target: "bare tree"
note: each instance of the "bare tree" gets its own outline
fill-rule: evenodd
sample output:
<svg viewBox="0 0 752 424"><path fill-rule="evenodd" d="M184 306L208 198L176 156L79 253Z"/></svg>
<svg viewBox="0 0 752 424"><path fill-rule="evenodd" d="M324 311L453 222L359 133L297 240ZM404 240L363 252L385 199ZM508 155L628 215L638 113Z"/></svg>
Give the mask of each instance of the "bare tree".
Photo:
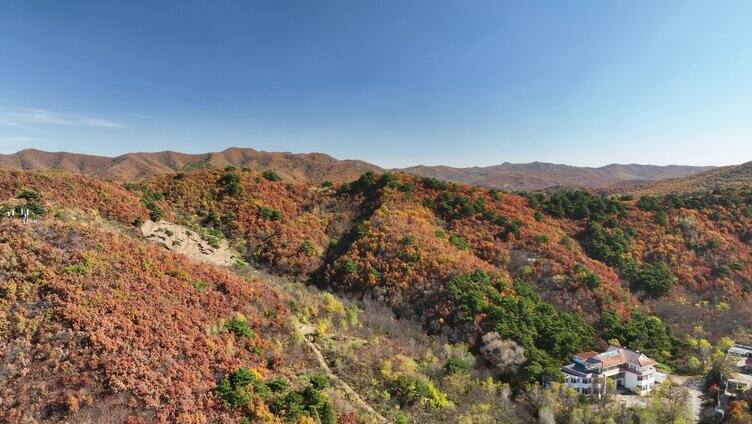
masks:
<svg viewBox="0 0 752 424"><path fill-rule="evenodd" d="M539 409L538 414L538 422L541 424L556 424L555 415L552 409L548 406L544 406Z"/></svg>
<svg viewBox="0 0 752 424"><path fill-rule="evenodd" d="M480 349L481 355L502 372L511 372L516 371L519 366L525 361L524 348L520 346L515 342L511 340L505 340L496 332L488 332L482 338L482 343Z"/></svg>

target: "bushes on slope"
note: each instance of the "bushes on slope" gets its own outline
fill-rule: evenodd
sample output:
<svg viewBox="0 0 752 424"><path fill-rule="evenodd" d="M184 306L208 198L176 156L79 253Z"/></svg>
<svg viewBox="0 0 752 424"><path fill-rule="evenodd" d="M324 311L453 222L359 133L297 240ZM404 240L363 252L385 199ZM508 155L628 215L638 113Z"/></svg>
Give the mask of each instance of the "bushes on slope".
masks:
<svg viewBox="0 0 752 424"><path fill-rule="evenodd" d="M607 340L616 339L624 346L641 351L650 357L668 359L677 346L678 342L659 318L638 310L634 310L628 319L623 319L611 311L604 312L601 324L603 328L603 337Z"/></svg>
<svg viewBox="0 0 752 424"><path fill-rule="evenodd" d="M298 423L304 417L311 417L316 423L327 424L335 424L337 421L333 406L328 397L322 391L329 385L325 376L312 376L307 386L300 390L291 390L289 382L283 379L272 379L264 380L256 370L240 367L218 382L216 389L217 396L229 406L243 410L251 409L250 413L256 418L264 415L265 411L261 408L247 408L256 397L268 406L269 411L289 423Z"/></svg>
<svg viewBox="0 0 752 424"><path fill-rule="evenodd" d="M637 207L645 211L664 211L681 208L688 209L704 209L716 206L726 207L727 208L740 205L745 206L752 206L752 191L747 189L743 190L739 190L731 188L720 189L683 193L673 193L662 196L655 196L647 195L640 198L637 203Z"/></svg>
<svg viewBox="0 0 752 424"><path fill-rule="evenodd" d="M624 217L629 213L623 202L603 196L593 194L584 190L562 190L550 194L521 192L520 194L526 197L531 207L542 211L555 218L589 219L601 222L610 216Z"/></svg>
<svg viewBox="0 0 752 424"><path fill-rule="evenodd" d="M242 191L240 183L240 178L236 172L232 169L228 169L222 176L218 181L218 184L221 189L223 193L231 197L236 197L240 195Z"/></svg>
<svg viewBox="0 0 752 424"><path fill-rule="evenodd" d="M607 229L597 222L590 220L582 234L583 246L590 256L616 268L624 278L631 282L636 288L640 289L653 296L661 296L666 294L676 282L676 278L669 267L663 262L648 263L644 264L637 262L631 257L629 235L620 228Z"/></svg>

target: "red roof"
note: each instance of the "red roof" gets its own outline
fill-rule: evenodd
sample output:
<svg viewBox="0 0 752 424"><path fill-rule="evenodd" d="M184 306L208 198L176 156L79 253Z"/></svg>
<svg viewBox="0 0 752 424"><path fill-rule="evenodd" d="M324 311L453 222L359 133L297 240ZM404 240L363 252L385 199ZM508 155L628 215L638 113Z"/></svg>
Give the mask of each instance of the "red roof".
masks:
<svg viewBox="0 0 752 424"><path fill-rule="evenodd" d="M640 366L644 367L657 364L657 361L653 360L643 354L638 357L638 362Z"/></svg>
<svg viewBox="0 0 752 424"><path fill-rule="evenodd" d="M656 364L656 361L637 351L633 351L628 349L615 346L610 346L607 351L600 353L592 351L583 352L575 355L581 360L591 363L598 363L605 369L620 366L625 363L630 363L642 367L648 367Z"/></svg>
<svg viewBox="0 0 752 424"><path fill-rule="evenodd" d="M745 361L745 366L750 367L752 367L752 357L747 357Z"/></svg>
<svg viewBox="0 0 752 424"><path fill-rule="evenodd" d="M587 360L589 358L599 355L599 352L591 351L587 351L585 352L579 353L574 356L576 356L581 359L583 360Z"/></svg>

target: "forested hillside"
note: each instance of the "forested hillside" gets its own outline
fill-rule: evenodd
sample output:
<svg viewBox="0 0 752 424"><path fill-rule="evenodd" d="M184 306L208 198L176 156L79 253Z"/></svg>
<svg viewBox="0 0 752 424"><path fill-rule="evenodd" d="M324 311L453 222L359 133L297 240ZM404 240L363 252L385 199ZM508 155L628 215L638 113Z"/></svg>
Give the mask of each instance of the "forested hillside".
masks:
<svg viewBox="0 0 752 424"><path fill-rule="evenodd" d="M484 396L503 396L508 417L534 422L542 407L569 423L574 414L593 414L586 403L578 413L567 392L554 385L544 403L529 396L544 396L536 384L561 381L560 367L571 354L616 343L643 351L672 372L699 372L730 339L747 340L752 322L752 236L752 193L740 188L637 197L567 190L548 193L506 192L402 174L368 172L346 184L294 182L270 170L228 167L159 175L121 185L75 174L45 171L3 171L0 175L0 285L4 358L3 413L9 421L54 420L75 416L110 422L236 422L240 420L356 422L361 413L309 369L296 342L301 324L315 327L314 337L335 370L372 375L371 383L348 381L383 415L400 422L431 422L451 413L456 419L501 421L501 410L485 407ZM251 265L350 299L344 307L336 297L311 297L298 289L291 296L288 283L277 285L194 262L146 242L135 229L147 220L170 219L198 233L211 245L225 238ZM393 314L410 331L384 331L383 311ZM29 223L16 218L23 208L32 211ZM466 394L483 386L484 394L472 400ZM499 345L509 356L493 356ZM666 410L662 399L653 412Z"/></svg>
<svg viewBox="0 0 752 424"><path fill-rule="evenodd" d="M143 191L156 193L187 220L197 222L244 244L247 256L279 273L306 278L321 287L373 298L392 306L398 314L421 320L429 331L476 344L484 332L502 330L530 349L556 353L555 358L542 358L539 365L555 368L569 354L581 348L602 346L610 339L656 353L660 360L675 361L682 348L680 337L701 325L700 337L715 340L747 329L751 318L749 290L750 249L747 235L749 198L742 192L687 194L683 197L706 199L699 203L675 204L670 208L650 205L654 198L606 197L580 190L561 191L550 194L510 193L399 174L367 174L347 185L318 187L280 181L273 173L261 174L247 170L228 169L164 176L144 181ZM529 338L508 323L527 319L517 316L493 319L493 308L509 309L508 300L520 298L519 290L530 290L561 313L561 321L536 323L533 315ZM648 320L660 336L618 334L611 314L621 319L621 327L645 325L631 319ZM547 326L575 329L560 349L548 345ZM466 292L468 288L456 289L458 281L467 281L477 287L479 299L457 299L452 293ZM687 314L693 317L692 325L676 318Z"/></svg>

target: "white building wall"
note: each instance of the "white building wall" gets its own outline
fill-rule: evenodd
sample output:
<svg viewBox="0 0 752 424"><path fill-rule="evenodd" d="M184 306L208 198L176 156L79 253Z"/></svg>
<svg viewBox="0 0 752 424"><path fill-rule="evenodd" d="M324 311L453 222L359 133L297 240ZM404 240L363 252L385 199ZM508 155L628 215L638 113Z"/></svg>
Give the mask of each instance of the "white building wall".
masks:
<svg viewBox="0 0 752 424"><path fill-rule="evenodd" d="M639 375L634 373L629 372L625 372L625 387L635 393L640 394L645 394L649 392L654 388L655 382L653 373L648 374L642 376L642 380L638 380ZM643 388L641 390L637 388L639 386Z"/></svg>
<svg viewBox="0 0 752 424"><path fill-rule="evenodd" d="M611 377L615 375L620 373L622 370L619 368L621 367L613 367L603 371L602 374L603 375L607 377Z"/></svg>
<svg viewBox="0 0 752 424"><path fill-rule="evenodd" d="M655 366L641 367L635 364L625 364L618 367L613 367L606 370L599 374L592 374L588 377L583 377L565 373L565 378L564 385L574 389L579 393L594 394L594 387L604 388L607 380L611 380L615 383L618 383L617 387L622 387L639 395L645 395L654 390L656 384L662 382L666 375L655 371ZM599 385L597 379L601 379Z"/></svg>
<svg viewBox="0 0 752 424"><path fill-rule="evenodd" d="M578 391L578 393L586 393L592 391L592 379L589 379L590 382L586 383L583 381L587 379L584 377L580 377L569 375L567 375L565 379L564 385L568 387L572 388Z"/></svg>
<svg viewBox="0 0 752 424"><path fill-rule="evenodd" d="M638 385L637 376L636 374L629 372L625 372L624 386L628 389L634 392L638 391L634 388Z"/></svg>

